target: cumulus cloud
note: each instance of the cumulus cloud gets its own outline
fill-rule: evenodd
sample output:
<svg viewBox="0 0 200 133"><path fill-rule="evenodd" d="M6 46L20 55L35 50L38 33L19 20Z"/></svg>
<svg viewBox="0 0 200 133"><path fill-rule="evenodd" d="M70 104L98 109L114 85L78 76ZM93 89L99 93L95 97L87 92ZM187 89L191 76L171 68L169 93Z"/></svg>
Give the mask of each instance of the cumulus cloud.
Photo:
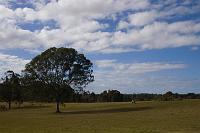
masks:
<svg viewBox="0 0 200 133"><path fill-rule="evenodd" d="M14 14L12 10L8 8L4 7L6 6L0 5L0 13L1 11L0 19L13 18L14 16Z"/></svg>
<svg viewBox="0 0 200 133"><path fill-rule="evenodd" d="M28 50L33 48L36 49L40 48L45 49L51 46L58 46L73 47L79 50L87 52L112 53L116 53L145 50L150 49L157 49L199 45L200 39L199 33L200 25L198 21L189 20L177 21L169 23L168 20L173 20L174 16L180 16L199 12L198 8L200 5L197 3L190 7L187 6L189 2L185 2L179 5L172 1L159 2L155 4L147 0L110 0L102 2L101 0L85 0L84 2L81 0L58 0L60 1L52 0L34 0L29 3L24 2L24 5L28 4L33 6L20 6L17 8L12 8L11 4L22 5L21 1L11 0L0 2L0 20L1 28L0 38L1 40L0 49L11 48L24 48ZM18 25L22 25L25 23L32 23L34 27L34 22L38 20L42 24L52 20L56 23L57 27L44 26L43 28L33 31L24 28ZM121 16L124 12L129 12L127 15ZM109 20L113 21L112 24L106 21ZM109 29L113 26L117 28ZM114 21L119 20L119 23ZM124 28L127 31L123 31Z"/></svg>
<svg viewBox="0 0 200 133"><path fill-rule="evenodd" d="M172 48L184 46L196 45L200 45L200 38L198 34L194 34L200 32L199 25L200 27L200 23L197 23L184 21L184 22L165 23L166 22L156 22L150 25L144 26L143 28L139 29L133 29L128 32L123 32L119 31L114 34L114 44L122 45L127 46L134 47L137 49L145 50L148 49L155 49Z"/></svg>
<svg viewBox="0 0 200 133"><path fill-rule="evenodd" d="M38 48L44 44L46 42L42 42L42 40L38 38L37 34L34 33L28 30L24 30L16 26L11 22L13 21L9 22L8 20L4 21L0 21L0 49L15 48L27 49L31 49Z"/></svg>
<svg viewBox="0 0 200 133"><path fill-rule="evenodd" d="M120 30L124 29L128 29L132 27L139 27L144 26L150 24L155 21L157 21L155 20L161 16L160 13L154 10L150 10L152 11L135 12L137 13L130 14L128 17L128 20L127 21L121 20L118 24L118 25L117 29Z"/></svg>

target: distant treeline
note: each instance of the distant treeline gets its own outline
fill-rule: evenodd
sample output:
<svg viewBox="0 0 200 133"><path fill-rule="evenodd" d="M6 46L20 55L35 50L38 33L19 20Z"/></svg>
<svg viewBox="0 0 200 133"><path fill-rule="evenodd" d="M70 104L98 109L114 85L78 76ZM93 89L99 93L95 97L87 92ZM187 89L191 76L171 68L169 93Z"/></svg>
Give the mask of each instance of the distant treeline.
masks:
<svg viewBox="0 0 200 133"><path fill-rule="evenodd" d="M169 101L187 99L200 99L200 94L191 93L185 94L183 94L173 93L169 91L164 94L150 94L146 93L134 94L122 94L120 91L116 90L106 90L99 94L95 94L94 92L85 91L81 89L77 91L71 88L67 90L65 97L63 97L63 102L73 102L82 103L103 102L121 102L142 101L149 101L153 100L164 101ZM0 84L0 101L8 102L8 103L13 101L13 102L21 104L26 101L27 102L56 102L56 100L53 95L51 91L49 91L48 87L43 85L42 83L38 82L28 86L15 86L17 87L11 89L7 88L6 90L5 86L1 83Z"/></svg>
<svg viewBox="0 0 200 133"><path fill-rule="evenodd" d="M94 92L90 93L89 91L77 94L72 95L71 99L67 102L123 102L140 101L150 101L154 100L163 101L183 100L184 99L200 99L200 94L191 93L183 94L173 93L169 91L164 94L150 94L146 93L134 94L122 94L117 90L109 90L107 91L103 91L103 92L99 94L95 94Z"/></svg>

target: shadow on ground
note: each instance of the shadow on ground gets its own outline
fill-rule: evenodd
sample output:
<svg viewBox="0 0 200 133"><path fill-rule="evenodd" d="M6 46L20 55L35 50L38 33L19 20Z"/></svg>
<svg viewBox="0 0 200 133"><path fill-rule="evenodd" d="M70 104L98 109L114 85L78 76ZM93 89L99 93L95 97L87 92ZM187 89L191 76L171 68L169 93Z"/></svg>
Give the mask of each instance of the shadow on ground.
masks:
<svg viewBox="0 0 200 133"><path fill-rule="evenodd" d="M94 114L109 113L116 113L125 112L140 111L152 109L152 107L131 107L127 108L127 107L125 108L118 108L108 109L100 110L102 109L96 110L88 110L78 111L64 112L59 113L62 114L67 114L65 115L70 114Z"/></svg>
<svg viewBox="0 0 200 133"><path fill-rule="evenodd" d="M26 105L28 106L15 107L11 108L14 109L34 109L47 108L51 106L41 105L33 105L35 106L31 105Z"/></svg>

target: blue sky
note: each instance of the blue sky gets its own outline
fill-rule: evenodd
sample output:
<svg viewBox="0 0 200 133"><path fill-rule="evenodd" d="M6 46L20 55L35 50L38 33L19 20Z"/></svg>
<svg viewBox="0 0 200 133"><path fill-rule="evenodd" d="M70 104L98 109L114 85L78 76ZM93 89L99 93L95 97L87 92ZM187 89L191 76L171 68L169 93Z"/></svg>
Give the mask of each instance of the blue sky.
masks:
<svg viewBox="0 0 200 133"><path fill-rule="evenodd" d="M0 0L0 76L7 70L11 69L19 73L24 69L24 65L30 61L34 56L51 47L72 47L85 54L94 64L94 71L95 81L89 85L86 89L98 93L108 89L117 89L124 93L163 93L167 91L171 91L181 93L186 93L191 92L200 93L200 48L200 0L109 0L105 1L99 0L34 0L30 1L22 0Z"/></svg>

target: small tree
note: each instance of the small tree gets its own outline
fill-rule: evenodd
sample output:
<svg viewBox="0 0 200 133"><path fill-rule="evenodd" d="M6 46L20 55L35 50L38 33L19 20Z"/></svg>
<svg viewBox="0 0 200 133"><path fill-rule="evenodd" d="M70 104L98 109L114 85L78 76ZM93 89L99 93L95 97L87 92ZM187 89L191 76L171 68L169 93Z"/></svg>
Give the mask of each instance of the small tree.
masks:
<svg viewBox="0 0 200 133"><path fill-rule="evenodd" d="M90 60L86 58L83 54L79 54L75 49L71 48L58 48L52 47L39 55L32 59L32 61L25 66L24 75L25 77L29 77L30 81L40 81L44 83L50 89L48 90L52 92L53 97L54 97L57 104L57 107L56 112L60 112L60 110L59 106L68 93L70 93L71 88L76 87L76 88L85 87L86 85L94 80L94 76L92 74L93 72L92 67L93 65Z"/></svg>
<svg viewBox="0 0 200 133"><path fill-rule="evenodd" d="M20 100L21 102L22 97L22 93L20 89L20 75L15 73L12 71L8 71L5 73L5 77L2 78L2 82L0 91L1 99L7 102L9 106L9 109L11 109L11 102L15 100L19 102Z"/></svg>
<svg viewBox="0 0 200 133"><path fill-rule="evenodd" d="M166 92L164 95L163 93L162 100L167 101L173 101L175 99L174 94L170 91Z"/></svg>

